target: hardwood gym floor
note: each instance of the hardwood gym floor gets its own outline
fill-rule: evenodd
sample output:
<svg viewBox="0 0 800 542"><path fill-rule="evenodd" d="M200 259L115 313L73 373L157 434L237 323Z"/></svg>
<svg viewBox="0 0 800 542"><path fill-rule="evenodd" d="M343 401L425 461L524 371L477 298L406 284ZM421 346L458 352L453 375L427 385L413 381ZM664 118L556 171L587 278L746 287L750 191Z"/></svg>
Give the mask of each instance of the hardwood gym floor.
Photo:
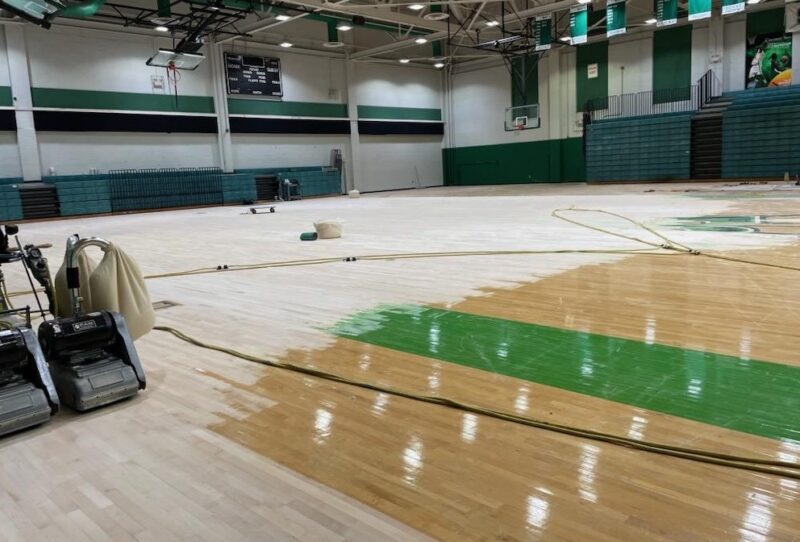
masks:
<svg viewBox="0 0 800 542"><path fill-rule="evenodd" d="M66 413L47 426L0 441L0 538L32 540L388 540L435 539L456 540L797 540L800 536L800 481L691 462L585 440L273 369L193 347L156 330L136 343L149 376L149 389L133 401L82 416ZM376 383L648 441L793 462L800 462L800 354L798 272L682 255L550 254L335 263L149 280L153 300L172 300L179 305L158 311L159 322L211 342ZM800 222L794 213L800 192L781 186L717 186L538 186L425 190L352 200L341 198L298 202L281 206L275 215L244 215L235 207L96 218L22 225L22 241L62 245L68 233L103 236L127 250L147 274L209 266L338 256L462 250L640 248L632 243L552 219L551 210L570 206L607 209L637 219L689 246L755 260L800 266ZM343 217L345 238L304 244L296 239L315 219ZM643 236L630 226L602 214L578 217L602 227ZM26 280L19 269L5 268L12 289L22 289ZM50 250L51 265L60 265L60 250Z"/></svg>

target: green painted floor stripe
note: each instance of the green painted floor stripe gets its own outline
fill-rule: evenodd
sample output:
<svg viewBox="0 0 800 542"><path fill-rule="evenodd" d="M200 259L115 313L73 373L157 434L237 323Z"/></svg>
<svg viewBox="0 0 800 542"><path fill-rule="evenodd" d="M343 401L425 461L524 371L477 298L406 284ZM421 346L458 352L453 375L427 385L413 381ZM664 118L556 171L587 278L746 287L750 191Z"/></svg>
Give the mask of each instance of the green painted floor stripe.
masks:
<svg viewBox="0 0 800 542"><path fill-rule="evenodd" d="M391 349L492 372L726 428L775 439L800 441L800 367L779 364L600 335L419 306L384 306L354 316L338 324L331 332L339 336Z"/></svg>

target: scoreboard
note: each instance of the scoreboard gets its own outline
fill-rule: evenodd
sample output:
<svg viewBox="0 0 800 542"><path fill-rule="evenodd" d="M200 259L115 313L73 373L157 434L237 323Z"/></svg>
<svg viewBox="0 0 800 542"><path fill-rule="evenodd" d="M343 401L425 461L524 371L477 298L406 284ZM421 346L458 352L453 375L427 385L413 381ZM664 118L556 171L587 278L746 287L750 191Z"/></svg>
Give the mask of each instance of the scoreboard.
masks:
<svg viewBox="0 0 800 542"><path fill-rule="evenodd" d="M240 55L225 53L227 88L229 94L275 97L283 97L281 78L280 59L276 58Z"/></svg>

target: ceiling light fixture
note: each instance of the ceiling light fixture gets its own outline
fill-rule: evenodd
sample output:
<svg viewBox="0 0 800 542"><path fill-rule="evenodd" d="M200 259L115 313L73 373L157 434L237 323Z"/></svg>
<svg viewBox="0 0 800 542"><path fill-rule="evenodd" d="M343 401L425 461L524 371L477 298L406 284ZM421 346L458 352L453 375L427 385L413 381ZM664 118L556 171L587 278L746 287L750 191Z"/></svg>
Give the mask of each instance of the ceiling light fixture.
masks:
<svg viewBox="0 0 800 542"><path fill-rule="evenodd" d="M495 27L499 25L500 24L499 22L494 20L489 20L491 21L486 22L486 26L489 27Z"/></svg>
<svg viewBox="0 0 800 542"><path fill-rule="evenodd" d="M761 0L747 0L747 4L752 5L754 5L760 3Z"/></svg>
<svg viewBox="0 0 800 542"><path fill-rule="evenodd" d="M449 18L449 14L445 12L429 12L422 17L427 20L437 21L442 20Z"/></svg>
<svg viewBox="0 0 800 542"><path fill-rule="evenodd" d="M578 3L584 5L593 3L592 2L592 0L578 0Z"/></svg>
<svg viewBox="0 0 800 542"><path fill-rule="evenodd" d="M285 14L280 14L275 17L277 21L287 21L291 19L291 17Z"/></svg>
<svg viewBox="0 0 800 542"><path fill-rule="evenodd" d="M282 47L285 48L289 48L293 46L293 44L289 42L283 42L279 44L281 48Z"/></svg>
<svg viewBox="0 0 800 542"><path fill-rule="evenodd" d="M562 37L558 39L560 39L560 41L565 42L569 42L571 41L571 37L567 36L562 36Z"/></svg>
<svg viewBox="0 0 800 542"><path fill-rule="evenodd" d="M161 25L157 26L155 26L154 30L158 32L165 32L169 31L169 28L165 26Z"/></svg>
<svg viewBox="0 0 800 542"><path fill-rule="evenodd" d="M650 18L645 21L645 24L650 25L658 23L656 18Z"/></svg>
<svg viewBox="0 0 800 542"><path fill-rule="evenodd" d="M445 65L445 64L441 62L438 62L434 64L434 66L435 68L440 69L444 67Z"/></svg>
<svg viewBox="0 0 800 542"><path fill-rule="evenodd" d="M427 39L423 38L420 37L415 40L415 43L421 45L427 43L428 41Z"/></svg>
<svg viewBox="0 0 800 542"><path fill-rule="evenodd" d="M415 11L419 11L423 9L424 9L425 6L422 4L413 4L408 6L409 9Z"/></svg>
<svg viewBox="0 0 800 542"><path fill-rule="evenodd" d="M342 23L341 23L335 28L340 31L350 31L352 28L352 26Z"/></svg>
<svg viewBox="0 0 800 542"><path fill-rule="evenodd" d="M398 61L403 64L408 64L410 61L410 59L404 58L403 58Z"/></svg>

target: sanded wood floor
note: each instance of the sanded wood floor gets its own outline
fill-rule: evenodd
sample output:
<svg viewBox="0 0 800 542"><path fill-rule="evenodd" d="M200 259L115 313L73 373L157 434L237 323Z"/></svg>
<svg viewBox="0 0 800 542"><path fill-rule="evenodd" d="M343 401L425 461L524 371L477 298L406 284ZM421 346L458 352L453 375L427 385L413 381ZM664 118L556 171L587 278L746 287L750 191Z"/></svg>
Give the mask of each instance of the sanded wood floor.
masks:
<svg viewBox="0 0 800 542"><path fill-rule="evenodd" d="M149 389L135 400L83 416L67 413L49 425L0 441L0 540L413 540L796 540L800 535L800 482L655 455L566 436L263 367L188 345L155 331L136 343L149 376ZM178 305L157 312L159 321L211 342L364 380L639 439L798 462L800 441L791 437L792 423L777 428L789 437L768 437L746 424L728 426L687 417L698 394L737 391L713 373L710 360L698 371L698 355L708 353L770 366L783 378L799 365L797 273L687 256L668 257L581 254L343 263L150 280L153 300L169 299ZM527 248L621 248L622 242L552 220L551 210L572 205L613 210L645 222L690 245L760 260L799 264L797 236L735 231L703 231L673 226L675 217L786 213L787 200L648 191L652 187L593 187L584 194L572 186L498 191L469 189L467 199L442 194L306 201L280 207L275 215L243 216L236 207L22 225L22 241L62 243L67 231L105 236L128 251L148 274L211 265L393 252ZM582 388L592 374L576 374L574 388L549 384L535 371L520 372L504 358L525 360L527 344L512 341L563 332L579 341L575 355L607 356L605 337L653 358L686 354L689 387L631 378L626 385L642 393L627 403L614 400L601 384ZM384 307L401 307L412 316L463 315L473 328L401 325L384 315L360 335L337 332L337 324ZM317 218L344 217L345 237L337 242L300 243L296 237ZM766 404L800 408L789 395L772 404L743 390L740 402L757 421ZM553 349L544 359L555 367L571 354ZM507 346L480 339L495 330L507 334ZM25 276L9 268L9 280L21 290ZM661 389L671 392L661 404L648 399ZM60 250L49 254L57 267Z"/></svg>

